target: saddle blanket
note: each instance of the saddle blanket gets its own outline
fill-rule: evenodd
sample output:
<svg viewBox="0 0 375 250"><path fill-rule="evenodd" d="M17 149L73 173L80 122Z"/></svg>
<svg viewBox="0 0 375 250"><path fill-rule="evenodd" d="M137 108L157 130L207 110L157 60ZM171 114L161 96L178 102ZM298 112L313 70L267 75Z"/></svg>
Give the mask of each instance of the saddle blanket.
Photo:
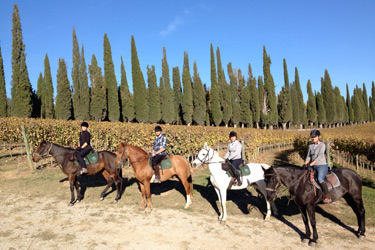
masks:
<svg viewBox="0 0 375 250"><path fill-rule="evenodd" d="M169 156L168 156L162 160L161 163L161 169L170 169L172 166ZM149 157L148 164L152 170L152 159L153 158Z"/></svg>
<svg viewBox="0 0 375 250"><path fill-rule="evenodd" d="M86 156L84 159L86 164L90 164L95 163L98 161L98 152L95 152L91 153L87 155ZM79 162L75 160L74 163L78 165L79 165Z"/></svg>
<svg viewBox="0 0 375 250"><path fill-rule="evenodd" d="M339 187L341 184L339 179L335 173L333 172L330 173L326 175L328 189L330 190L334 188ZM321 189L320 185L317 183L315 178L314 177L313 183L316 188Z"/></svg>
<svg viewBox="0 0 375 250"><path fill-rule="evenodd" d="M244 165L240 167L241 175L242 176L249 176L251 173L250 169L247 164L244 164ZM230 178L231 176L231 175L230 171L226 171L226 173Z"/></svg>

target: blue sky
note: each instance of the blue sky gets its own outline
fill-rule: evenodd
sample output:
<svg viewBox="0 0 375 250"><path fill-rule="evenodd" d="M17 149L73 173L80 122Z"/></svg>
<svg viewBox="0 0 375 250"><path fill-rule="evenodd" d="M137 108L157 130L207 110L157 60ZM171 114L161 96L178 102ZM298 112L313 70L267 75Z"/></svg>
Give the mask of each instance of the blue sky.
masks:
<svg viewBox="0 0 375 250"><path fill-rule="evenodd" d="M26 0L22 1L0 0L0 44L3 56L8 97L10 96L11 68L12 18L13 4L17 3L19 7L30 80L35 90L40 71L44 73L44 56L48 53L56 95L56 77L59 57L67 61L69 79L72 66L72 28L75 27L79 45L84 45L86 64L91 64L91 57L93 53L103 68L103 37L106 32L110 40L118 85L120 82L120 57L123 57L129 85L132 90L130 38L134 35L141 68L147 82L146 65L155 65L158 80L161 74L162 47L166 47L168 63L172 74L172 67L178 66L182 72L184 50L188 52L190 63L190 71L193 72L193 61L197 62L199 73L203 82L210 86L210 44L220 48L222 62L226 74L226 65L231 61L234 68L241 69L247 79L247 65L251 63L254 76L263 75L262 49L264 44L272 62L271 70L278 93L284 83L283 68L283 57L287 62L290 82L294 81L294 68L298 68L303 93L306 101L306 82L310 79L314 90L320 91L320 79L324 74L324 70L328 69L333 85L338 86L342 95L346 96L345 86L347 82L351 92L356 85L366 84L368 94L371 90L371 82L375 80L375 20L373 16L375 8L375 1L368 0L360 1L339 0L327 1L204 1L159 1L72 0L56 1Z"/></svg>

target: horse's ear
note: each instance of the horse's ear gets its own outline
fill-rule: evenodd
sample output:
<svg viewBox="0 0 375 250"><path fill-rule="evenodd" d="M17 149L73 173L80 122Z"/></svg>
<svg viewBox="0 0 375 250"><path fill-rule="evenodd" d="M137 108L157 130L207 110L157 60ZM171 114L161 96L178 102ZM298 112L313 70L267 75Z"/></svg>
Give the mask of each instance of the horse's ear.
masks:
<svg viewBox="0 0 375 250"><path fill-rule="evenodd" d="M45 144L46 143L45 139L42 139L41 144Z"/></svg>
<svg viewBox="0 0 375 250"><path fill-rule="evenodd" d="M208 147L207 142L205 142L204 147L205 148L207 148Z"/></svg>

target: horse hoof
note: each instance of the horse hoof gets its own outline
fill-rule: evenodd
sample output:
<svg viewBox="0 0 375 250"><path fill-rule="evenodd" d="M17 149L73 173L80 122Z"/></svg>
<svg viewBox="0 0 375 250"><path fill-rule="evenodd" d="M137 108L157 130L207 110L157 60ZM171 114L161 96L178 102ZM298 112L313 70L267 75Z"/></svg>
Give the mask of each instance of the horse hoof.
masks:
<svg viewBox="0 0 375 250"><path fill-rule="evenodd" d="M116 199L115 198L114 203L117 203L119 201Z"/></svg>
<svg viewBox="0 0 375 250"><path fill-rule="evenodd" d="M314 247L318 244L314 241L310 241L308 245L312 247Z"/></svg>
<svg viewBox="0 0 375 250"><path fill-rule="evenodd" d="M139 210L137 211L141 211L139 212L145 211L145 208L141 207L137 209Z"/></svg>
<svg viewBox="0 0 375 250"><path fill-rule="evenodd" d="M104 197L100 197L100 201L103 201L104 199Z"/></svg>
<svg viewBox="0 0 375 250"><path fill-rule="evenodd" d="M358 238L360 240L364 240L365 239L365 235L359 235Z"/></svg>
<svg viewBox="0 0 375 250"><path fill-rule="evenodd" d="M226 221L221 220L220 223L222 225L226 225Z"/></svg>
<svg viewBox="0 0 375 250"><path fill-rule="evenodd" d="M303 243L308 243L309 241L309 239L308 238L304 238L300 241Z"/></svg>
<svg viewBox="0 0 375 250"><path fill-rule="evenodd" d="M67 205L69 206L73 206L74 204L74 202L71 202Z"/></svg>

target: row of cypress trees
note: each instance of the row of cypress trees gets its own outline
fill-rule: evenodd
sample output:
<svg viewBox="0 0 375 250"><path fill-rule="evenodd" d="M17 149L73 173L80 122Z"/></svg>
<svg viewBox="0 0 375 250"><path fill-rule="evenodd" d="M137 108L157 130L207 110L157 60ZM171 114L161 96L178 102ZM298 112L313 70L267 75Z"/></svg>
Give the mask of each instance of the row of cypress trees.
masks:
<svg viewBox="0 0 375 250"><path fill-rule="evenodd" d="M157 79L154 65L147 67L147 88L138 58L134 37L131 37L131 65L134 94L130 93L123 61L121 57L121 78L119 87L116 79L110 44L107 34L104 35L103 49L104 72L98 65L95 55L91 56L91 63L87 68L83 44L80 50L74 27L72 36L73 44L72 60L73 64L71 73L72 87L69 82L66 62L61 57L58 62L57 79L57 94L54 102L53 93L54 93L49 59L47 53L44 62L44 74L40 73L36 92L32 90L28 75L18 6L14 4L12 36L12 99L8 102L6 97L3 61L0 47L0 116L36 117L64 119L124 121L134 121L142 123L155 123L213 125L274 128L280 125L284 128L310 126L334 126L342 124L367 122L375 120L375 87L373 81L371 95L368 99L365 83L362 89L356 86L351 97L346 85L346 99L342 96L338 87L333 87L327 69L321 79L321 92L313 92L310 79L307 84L308 101L304 104L297 66L295 70L295 78L293 82L289 81L286 59L283 60L284 74L284 86L276 97L275 85L271 72L271 59L263 46L263 76L254 77L249 63L247 80L240 69L234 69L231 63L227 64L228 83L222 66L219 47L216 51L216 61L212 43L210 47L211 61L211 89L207 89L200 79L197 63L193 62L193 76L190 72L188 53L184 51L184 58L182 72L182 85L179 67L172 68L172 86L165 47L163 50L163 57L161 61L162 75Z"/></svg>

